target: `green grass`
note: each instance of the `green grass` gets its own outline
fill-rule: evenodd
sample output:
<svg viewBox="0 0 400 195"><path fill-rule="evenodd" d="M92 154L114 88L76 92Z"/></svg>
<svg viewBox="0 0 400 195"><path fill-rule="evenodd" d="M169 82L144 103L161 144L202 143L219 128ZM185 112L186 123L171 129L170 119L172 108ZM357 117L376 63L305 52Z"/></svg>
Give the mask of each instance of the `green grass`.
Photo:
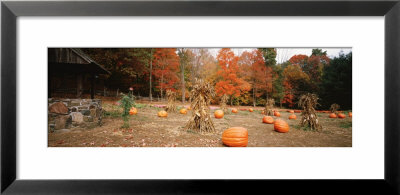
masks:
<svg viewBox="0 0 400 195"><path fill-rule="evenodd" d="M314 131L312 130L311 129L308 125L303 127L302 127L299 125L293 125L294 128L305 131Z"/></svg>
<svg viewBox="0 0 400 195"><path fill-rule="evenodd" d="M352 126L352 122L351 121L348 121L340 123L339 127L340 126L342 128L351 128Z"/></svg>
<svg viewBox="0 0 400 195"><path fill-rule="evenodd" d="M111 111L105 111L104 110L103 115L106 119L106 117L114 118L121 117L121 115L122 113L117 110L113 110Z"/></svg>

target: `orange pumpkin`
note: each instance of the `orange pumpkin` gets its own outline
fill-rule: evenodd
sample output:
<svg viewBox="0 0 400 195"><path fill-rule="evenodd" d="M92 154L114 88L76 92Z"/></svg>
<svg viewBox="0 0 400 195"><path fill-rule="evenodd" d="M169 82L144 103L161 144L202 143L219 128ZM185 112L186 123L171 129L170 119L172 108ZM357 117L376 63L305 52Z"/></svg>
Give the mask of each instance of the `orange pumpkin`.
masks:
<svg viewBox="0 0 400 195"><path fill-rule="evenodd" d="M274 112L274 116L279 117L280 117L280 113L278 112Z"/></svg>
<svg viewBox="0 0 400 195"><path fill-rule="evenodd" d="M294 112L294 110L291 110L288 112L293 114Z"/></svg>
<svg viewBox="0 0 400 195"><path fill-rule="evenodd" d="M279 119L277 119L274 124L274 130L282 133L285 133L289 131L289 127L288 123L283 120Z"/></svg>
<svg viewBox="0 0 400 195"><path fill-rule="evenodd" d="M233 113L237 113L239 111L235 108L234 108L230 111Z"/></svg>
<svg viewBox="0 0 400 195"><path fill-rule="evenodd" d="M169 114L165 111L159 111L158 114L159 117L167 117L168 115Z"/></svg>
<svg viewBox="0 0 400 195"><path fill-rule="evenodd" d="M264 122L262 123L273 124L274 122L274 121L273 117L269 116L264 116L262 120Z"/></svg>
<svg viewBox="0 0 400 195"><path fill-rule="evenodd" d="M191 107L189 106L188 105L187 110L191 110Z"/></svg>
<svg viewBox="0 0 400 195"><path fill-rule="evenodd" d="M289 116L289 119L296 119L297 117L297 116L293 114Z"/></svg>
<svg viewBox="0 0 400 195"><path fill-rule="evenodd" d="M329 118L337 118L337 115L335 113L331 113L329 116Z"/></svg>
<svg viewBox="0 0 400 195"><path fill-rule="evenodd" d="M264 110L262 110L261 114L265 114Z"/></svg>
<svg viewBox="0 0 400 195"><path fill-rule="evenodd" d="M214 113L215 118L219 119L223 118L224 114L225 113L221 110L216 110Z"/></svg>
<svg viewBox="0 0 400 195"><path fill-rule="evenodd" d="M133 115L137 114L137 109L133 107L129 110L129 115Z"/></svg>
<svg viewBox="0 0 400 195"><path fill-rule="evenodd" d="M348 113L349 117L352 117L352 112L350 112Z"/></svg>
<svg viewBox="0 0 400 195"><path fill-rule="evenodd" d="M187 109L183 108L181 110L180 108L180 113L183 114L187 114Z"/></svg>
<svg viewBox="0 0 400 195"><path fill-rule="evenodd" d="M249 108L249 112L253 112L254 110L251 108Z"/></svg>
<svg viewBox="0 0 400 195"><path fill-rule="evenodd" d="M340 112L337 116L339 117L337 118L346 118L346 115L341 113Z"/></svg>
<svg viewBox="0 0 400 195"><path fill-rule="evenodd" d="M246 147L248 143L248 130L242 127L232 127L230 128L225 130L222 135L222 140L223 144L232 147Z"/></svg>

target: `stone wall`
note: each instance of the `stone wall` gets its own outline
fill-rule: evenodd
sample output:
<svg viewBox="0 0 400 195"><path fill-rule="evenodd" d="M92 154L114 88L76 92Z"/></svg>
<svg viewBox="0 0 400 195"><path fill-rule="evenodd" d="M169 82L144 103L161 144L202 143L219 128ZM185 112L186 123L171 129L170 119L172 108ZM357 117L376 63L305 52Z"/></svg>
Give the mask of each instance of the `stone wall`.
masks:
<svg viewBox="0 0 400 195"><path fill-rule="evenodd" d="M91 127L100 126L102 121L102 103L100 99L58 99L48 98L48 130L51 132L59 130L68 129L76 127L82 127L86 128Z"/></svg>

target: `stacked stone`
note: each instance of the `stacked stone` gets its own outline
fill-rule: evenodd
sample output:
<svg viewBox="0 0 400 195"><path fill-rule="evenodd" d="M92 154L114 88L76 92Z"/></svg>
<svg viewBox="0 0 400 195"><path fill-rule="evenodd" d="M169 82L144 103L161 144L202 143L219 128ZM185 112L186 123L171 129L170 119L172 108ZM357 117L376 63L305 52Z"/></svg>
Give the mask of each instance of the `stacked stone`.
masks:
<svg viewBox="0 0 400 195"><path fill-rule="evenodd" d="M91 127L101 125L102 115L102 104L101 100L97 99L55 99L49 98L48 103L48 119L49 131L59 130L64 129L68 129L74 127Z"/></svg>

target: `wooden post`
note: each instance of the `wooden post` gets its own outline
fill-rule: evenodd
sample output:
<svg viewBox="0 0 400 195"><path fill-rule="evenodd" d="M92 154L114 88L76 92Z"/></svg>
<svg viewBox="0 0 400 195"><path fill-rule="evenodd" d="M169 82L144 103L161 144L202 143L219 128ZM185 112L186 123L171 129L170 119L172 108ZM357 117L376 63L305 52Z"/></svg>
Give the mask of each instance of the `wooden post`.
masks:
<svg viewBox="0 0 400 195"><path fill-rule="evenodd" d="M83 78L82 74L79 74L76 76L77 80L77 98L81 98L82 94L82 79L83 81L82 76Z"/></svg>
<svg viewBox="0 0 400 195"><path fill-rule="evenodd" d="M91 81L91 91L90 89L91 93L91 99L94 99L95 91L95 74L92 74Z"/></svg>

